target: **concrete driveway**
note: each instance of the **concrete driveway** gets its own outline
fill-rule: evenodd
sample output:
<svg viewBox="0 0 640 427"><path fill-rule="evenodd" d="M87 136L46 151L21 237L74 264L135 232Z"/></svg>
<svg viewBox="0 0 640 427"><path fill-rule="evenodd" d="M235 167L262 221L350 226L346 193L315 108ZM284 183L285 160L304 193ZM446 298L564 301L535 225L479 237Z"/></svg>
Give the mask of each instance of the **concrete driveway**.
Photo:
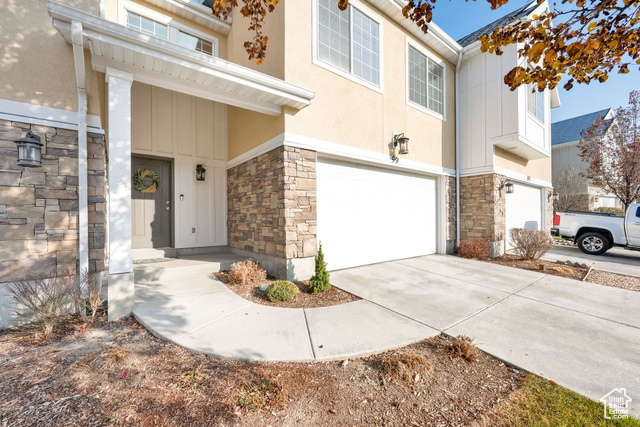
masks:
<svg viewBox="0 0 640 427"><path fill-rule="evenodd" d="M485 351L514 365L543 376L593 399L597 400L614 388L625 387L634 401L634 414L640 414L640 293L555 277L543 274L449 256L433 255L333 272L331 276L333 284L366 300L434 329L453 335L469 335Z"/></svg>
<svg viewBox="0 0 640 427"><path fill-rule="evenodd" d="M568 261L585 263L592 263L596 269L631 276L640 277L640 252L627 250L622 248L612 248L603 255L598 256L585 254L579 250L577 246L554 246L553 249L546 254L543 259L551 261Z"/></svg>

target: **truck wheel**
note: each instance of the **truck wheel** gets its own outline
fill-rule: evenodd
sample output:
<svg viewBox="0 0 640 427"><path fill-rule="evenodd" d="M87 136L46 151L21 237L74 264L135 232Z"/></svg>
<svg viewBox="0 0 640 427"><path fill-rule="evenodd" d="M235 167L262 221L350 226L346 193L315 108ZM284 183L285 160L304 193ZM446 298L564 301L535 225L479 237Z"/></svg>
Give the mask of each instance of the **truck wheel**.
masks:
<svg viewBox="0 0 640 427"><path fill-rule="evenodd" d="M608 239L603 235L599 233L593 232L589 232L580 236L578 240L578 246L581 251L587 254L596 255L601 255L605 253L610 248L610 244Z"/></svg>

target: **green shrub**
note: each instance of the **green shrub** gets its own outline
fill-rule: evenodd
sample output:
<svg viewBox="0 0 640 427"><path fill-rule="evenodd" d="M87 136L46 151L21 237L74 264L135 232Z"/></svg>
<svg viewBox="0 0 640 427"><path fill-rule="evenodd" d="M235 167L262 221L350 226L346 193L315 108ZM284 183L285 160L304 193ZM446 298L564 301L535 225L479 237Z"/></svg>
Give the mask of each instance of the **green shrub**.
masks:
<svg viewBox="0 0 640 427"><path fill-rule="evenodd" d="M595 212L612 214L618 216L625 216L625 212L624 209L620 208L608 207L600 207L595 209Z"/></svg>
<svg viewBox="0 0 640 427"><path fill-rule="evenodd" d="M291 282L284 280L280 280L270 284L266 290L266 296L272 301L289 301L295 297L299 290L297 286Z"/></svg>
<svg viewBox="0 0 640 427"><path fill-rule="evenodd" d="M313 293L318 293L328 291L331 287L329 276L329 273L326 268L328 266L324 260L324 256L321 243L317 255L315 258L315 272L314 276L310 279L309 286L309 291Z"/></svg>

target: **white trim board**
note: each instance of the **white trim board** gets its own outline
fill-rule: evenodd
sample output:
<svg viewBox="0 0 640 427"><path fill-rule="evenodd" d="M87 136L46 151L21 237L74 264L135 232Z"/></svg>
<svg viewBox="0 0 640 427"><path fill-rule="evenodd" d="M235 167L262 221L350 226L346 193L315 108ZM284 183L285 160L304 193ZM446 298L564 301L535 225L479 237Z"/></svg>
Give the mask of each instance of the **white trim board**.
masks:
<svg viewBox="0 0 640 427"><path fill-rule="evenodd" d="M78 130L78 112L48 107L16 101L4 99L0 99L0 119L26 123L56 128L72 130ZM91 133L105 134L102 128L100 117L96 115L87 115L87 131Z"/></svg>
<svg viewBox="0 0 640 427"><path fill-rule="evenodd" d="M315 151L325 157L331 157L341 159L346 159L360 163L365 163L384 167L392 169L403 170L433 175L455 176L455 170L425 163L401 158L399 163L392 163L389 156L384 154L327 141L285 132L232 159L227 162L227 169L234 167L260 155L268 152L283 145Z"/></svg>

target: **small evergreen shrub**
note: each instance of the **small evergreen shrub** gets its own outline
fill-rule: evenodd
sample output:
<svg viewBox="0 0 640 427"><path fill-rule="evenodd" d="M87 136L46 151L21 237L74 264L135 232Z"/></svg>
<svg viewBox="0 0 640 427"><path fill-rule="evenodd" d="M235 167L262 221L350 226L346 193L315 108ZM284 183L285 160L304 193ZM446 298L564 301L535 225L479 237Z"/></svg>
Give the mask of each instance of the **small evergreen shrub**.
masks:
<svg viewBox="0 0 640 427"><path fill-rule="evenodd" d="M512 228L510 231L510 236L511 242L514 247L515 254L527 260L538 259L552 248L553 244L553 239L547 232L543 231L533 230L518 228Z"/></svg>
<svg viewBox="0 0 640 427"><path fill-rule="evenodd" d="M266 295L269 299L269 300L274 302L279 301L289 301L294 298L299 291L298 287L291 282L284 280L280 280L270 284L266 290Z"/></svg>
<svg viewBox="0 0 640 427"><path fill-rule="evenodd" d="M244 261L232 264L228 275L228 279L231 284L248 285L259 284L265 281L267 277L267 273L257 262L252 259L248 259Z"/></svg>
<svg viewBox="0 0 640 427"><path fill-rule="evenodd" d="M324 256L321 243L317 255L315 258L315 272L314 276L310 279L309 286L309 291L312 293L318 293L328 291L331 287L329 273L326 268L327 268L327 264L324 260Z"/></svg>
<svg viewBox="0 0 640 427"><path fill-rule="evenodd" d="M595 209L595 212L612 214L618 216L625 216L625 212L623 208L607 207L600 207Z"/></svg>
<svg viewBox="0 0 640 427"><path fill-rule="evenodd" d="M457 250L459 256L465 258L487 258L490 254L490 242L486 240L478 239L467 239L459 242Z"/></svg>

